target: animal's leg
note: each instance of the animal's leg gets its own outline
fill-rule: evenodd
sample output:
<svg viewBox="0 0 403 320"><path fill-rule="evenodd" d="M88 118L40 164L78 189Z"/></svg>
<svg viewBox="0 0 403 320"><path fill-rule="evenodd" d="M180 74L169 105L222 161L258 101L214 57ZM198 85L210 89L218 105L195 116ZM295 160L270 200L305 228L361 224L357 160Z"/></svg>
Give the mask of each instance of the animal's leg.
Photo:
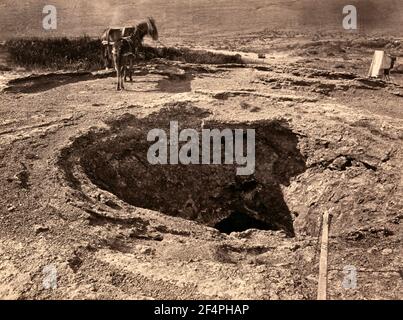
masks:
<svg viewBox="0 0 403 320"><path fill-rule="evenodd" d="M129 72L130 82L133 82L133 57L131 57L129 63Z"/></svg>
<svg viewBox="0 0 403 320"><path fill-rule="evenodd" d="M109 46L110 45L106 45L105 47L104 45L104 57L105 69L108 70L112 66L113 62L113 58L111 58L112 52L111 54L111 50Z"/></svg>
<svg viewBox="0 0 403 320"><path fill-rule="evenodd" d="M117 91L120 91L121 90L120 81L120 73L118 70L117 75Z"/></svg>
<svg viewBox="0 0 403 320"><path fill-rule="evenodd" d="M106 54L106 50L104 45L102 45L102 58L104 63L104 67L107 68Z"/></svg>
<svg viewBox="0 0 403 320"><path fill-rule="evenodd" d="M120 91L121 89L121 80L120 82L121 76L121 69L116 60L117 59L113 59L115 60L116 68L115 67L117 74L117 91Z"/></svg>
<svg viewBox="0 0 403 320"><path fill-rule="evenodd" d="M123 70L124 76L124 82L127 82L127 71L128 73L127 67L124 67L124 72Z"/></svg>
<svg viewBox="0 0 403 320"><path fill-rule="evenodd" d="M116 67L116 61L110 56L108 56L108 67L113 69L114 68Z"/></svg>
<svg viewBox="0 0 403 320"><path fill-rule="evenodd" d="M123 90L125 89L124 82L124 71L125 67L123 66L121 69L120 77L121 89Z"/></svg>
<svg viewBox="0 0 403 320"><path fill-rule="evenodd" d="M109 65L108 66L113 69L114 67L116 70L117 64L117 59L120 59L117 57L115 57L115 55L114 51L119 49L115 49L114 47L111 47L108 52L108 56L107 57Z"/></svg>
<svg viewBox="0 0 403 320"><path fill-rule="evenodd" d="M113 56L112 56L117 76L117 88L116 88L118 91L121 90L121 82L120 80L122 76L121 71L122 73L121 62L122 62L121 59L120 54L116 48L115 46L113 49Z"/></svg>

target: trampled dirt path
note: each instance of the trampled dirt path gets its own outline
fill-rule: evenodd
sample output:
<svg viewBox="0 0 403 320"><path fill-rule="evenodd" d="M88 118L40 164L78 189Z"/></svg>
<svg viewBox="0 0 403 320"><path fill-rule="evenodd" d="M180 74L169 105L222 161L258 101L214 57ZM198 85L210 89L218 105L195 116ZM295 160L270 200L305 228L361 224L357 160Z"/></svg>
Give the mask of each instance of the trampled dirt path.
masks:
<svg viewBox="0 0 403 320"><path fill-rule="evenodd" d="M403 113L400 87L362 79L355 73L331 70L292 59L279 63L274 56L271 64L235 68L223 66L194 66L162 61L151 63L143 69L156 72L136 76L123 93L114 91L114 78L67 82L15 84L13 91L0 93L0 193L0 297L25 299L72 298L119 299L123 298L210 299L315 299L317 285L320 218L326 209L333 215L331 223L329 257L329 298L401 298L402 286L401 221L403 206L402 163ZM276 181L276 198L270 200L274 207L281 200L293 223L295 237L288 237L283 230L251 230L226 234L204 225L199 211L193 221L130 205L106 190L122 190L140 185L117 185L120 189L113 189L112 184L121 181L133 183L123 172L134 169L129 164L139 165L130 152L137 144L131 140L122 143L124 137L136 133L137 125L151 119L168 122L177 118L196 117L212 123L253 124L277 121L280 127L261 139L267 139L270 148L257 155L260 178L270 184ZM293 147L303 159L303 170L296 175L288 177L296 162L290 161L285 169L278 160L290 155ZM353 266L357 269L357 289L345 289L344 267ZM57 271L57 288L50 290L46 288L49 267ZM192 185L178 186L178 200L182 191L197 198ZM99 159L106 159L103 167L87 155L102 149ZM110 173L111 181L101 180L102 172L116 167L117 177ZM122 155L120 147L128 148L129 155ZM97 176L87 176L90 165ZM142 188L147 188L148 182L144 179ZM282 134L290 131L290 139Z"/></svg>

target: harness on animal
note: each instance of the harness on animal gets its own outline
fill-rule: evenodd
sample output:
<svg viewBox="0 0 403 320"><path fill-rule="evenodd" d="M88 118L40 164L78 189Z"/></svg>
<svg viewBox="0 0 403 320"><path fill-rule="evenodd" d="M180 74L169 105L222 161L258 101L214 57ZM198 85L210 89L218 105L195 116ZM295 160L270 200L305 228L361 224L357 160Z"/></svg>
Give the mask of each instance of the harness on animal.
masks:
<svg viewBox="0 0 403 320"><path fill-rule="evenodd" d="M137 48L137 45L141 42L137 39L133 40L133 38L136 34L136 32L134 32L132 36L129 36L123 37L124 33L125 35L126 28L123 28L121 32L122 32L122 38L119 40L128 44L129 48L130 48L128 53L126 53L126 55L135 54L135 52ZM116 54L115 49L116 48L112 48L112 52L110 48L114 46L115 42L111 42L110 35L111 29L108 29L106 36L107 40L102 41L102 45L107 46L107 52L109 57L112 54Z"/></svg>

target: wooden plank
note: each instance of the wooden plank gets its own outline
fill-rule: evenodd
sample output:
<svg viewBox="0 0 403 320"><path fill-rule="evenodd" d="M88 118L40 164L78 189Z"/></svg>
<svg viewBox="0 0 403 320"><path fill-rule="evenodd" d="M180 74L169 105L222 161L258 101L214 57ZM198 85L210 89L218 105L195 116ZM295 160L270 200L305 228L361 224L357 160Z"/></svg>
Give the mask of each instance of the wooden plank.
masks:
<svg viewBox="0 0 403 320"><path fill-rule="evenodd" d="M327 300L327 284L328 262L328 248L329 226L329 212L325 211L323 218L322 228L321 247L319 265L319 270L318 289L317 300Z"/></svg>
<svg viewBox="0 0 403 320"><path fill-rule="evenodd" d="M374 54L370 69L368 75L368 77L379 77L381 74L382 69L384 64L385 56L385 52L380 50L376 50Z"/></svg>

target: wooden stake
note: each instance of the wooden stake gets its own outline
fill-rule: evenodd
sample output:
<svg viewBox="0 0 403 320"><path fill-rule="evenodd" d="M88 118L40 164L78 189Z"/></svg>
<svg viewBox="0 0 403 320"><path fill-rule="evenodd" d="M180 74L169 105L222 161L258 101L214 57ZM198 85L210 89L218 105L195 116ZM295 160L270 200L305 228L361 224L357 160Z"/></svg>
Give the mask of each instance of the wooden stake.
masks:
<svg viewBox="0 0 403 320"><path fill-rule="evenodd" d="M327 300L327 283L328 261L328 247L329 225L329 212L325 211L323 218L322 229L321 248L319 266L318 292L317 299L320 300Z"/></svg>

